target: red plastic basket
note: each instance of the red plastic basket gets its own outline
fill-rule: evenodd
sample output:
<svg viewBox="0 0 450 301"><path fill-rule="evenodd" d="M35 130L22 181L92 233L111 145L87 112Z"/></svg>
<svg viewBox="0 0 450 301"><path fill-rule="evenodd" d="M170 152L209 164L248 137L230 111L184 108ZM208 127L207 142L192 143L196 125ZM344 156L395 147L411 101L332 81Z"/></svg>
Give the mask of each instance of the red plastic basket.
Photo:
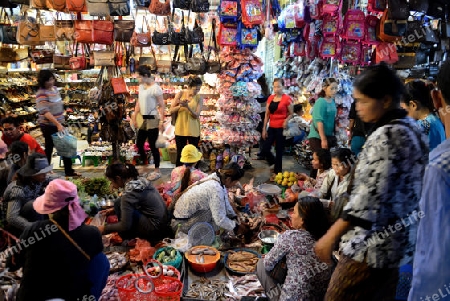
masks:
<svg viewBox="0 0 450 301"><path fill-rule="evenodd" d="M179 301L181 298L183 287L182 282L173 277L161 276L162 277L152 279L154 283L155 288L153 294L155 298L154 301ZM170 291L167 291L166 288L170 288Z"/></svg>
<svg viewBox="0 0 450 301"><path fill-rule="evenodd" d="M116 286L118 290L119 298L122 301L180 301L183 287L181 282L175 278L162 276L157 278L152 278L148 276L144 275L129 274L121 277L116 282Z"/></svg>

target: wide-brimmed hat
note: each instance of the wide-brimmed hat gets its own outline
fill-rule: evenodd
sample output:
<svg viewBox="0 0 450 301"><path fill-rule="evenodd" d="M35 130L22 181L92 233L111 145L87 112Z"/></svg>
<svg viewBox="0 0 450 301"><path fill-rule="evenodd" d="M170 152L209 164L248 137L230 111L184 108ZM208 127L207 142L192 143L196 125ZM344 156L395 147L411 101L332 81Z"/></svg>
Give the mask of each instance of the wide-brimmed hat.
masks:
<svg viewBox="0 0 450 301"><path fill-rule="evenodd" d="M194 145L190 144L189 144L182 149L180 161L182 163L195 163L199 161L202 157L202 153L198 151L198 150Z"/></svg>
<svg viewBox="0 0 450 301"><path fill-rule="evenodd" d="M69 205L69 231L71 231L82 224L87 216L85 212L80 205L77 190L77 186L71 182L60 179L55 179L48 184L43 195L37 198L33 203L33 207L38 214L50 214L60 210Z"/></svg>
<svg viewBox="0 0 450 301"><path fill-rule="evenodd" d="M52 170L53 166L49 164L47 159L45 155L38 153L34 153L30 155L29 155L27 159L27 163L17 171L22 176L28 177L37 175L49 172Z"/></svg>

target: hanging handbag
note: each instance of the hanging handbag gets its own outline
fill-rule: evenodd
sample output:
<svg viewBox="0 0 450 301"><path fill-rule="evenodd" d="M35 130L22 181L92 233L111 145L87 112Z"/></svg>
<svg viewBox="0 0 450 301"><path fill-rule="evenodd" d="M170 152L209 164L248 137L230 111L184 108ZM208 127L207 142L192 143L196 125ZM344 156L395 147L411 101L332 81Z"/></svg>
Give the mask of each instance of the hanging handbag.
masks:
<svg viewBox="0 0 450 301"><path fill-rule="evenodd" d="M87 8L86 0L66 0L66 7L68 11L73 12L86 12L88 11Z"/></svg>
<svg viewBox="0 0 450 301"><path fill-rule="evenodd" d="M450 23L448 19L449 9L447 3L445 6L445 16L443 20L441 20L441 37L444 38L450 38Z"/></svg>
<svg viewBox="0 0 450 301"><path fill-rule="evenodd" d="M187 42L186 37L187 39L186 29L184 21L184 12L182 12L182 16L181 18L182 22L181 27L179 32L176 32L173 27L169 29L172 29L171 34L171 43L174 45L182 45L187 44Z"/></svg>
<svg viewBox="0 0 450 301"><path fill-rule="evenodd" d="M189 44L199 44L202 46L203 46L204 40L204 34L202 28L198 25L197 20L195 20L195 24L193 30L186 29L186 43Z"/></svg>
<svg viewBox="0 0 450 301"><path fill-rule="evenodd" d="M211 52L214 51L215 56L217 59L219 58L218 51L216 36L216 21L214 18L212 21L212 26L209 44L208 45L208 53L206 63L206 73L219 73L221 70L221 64L219 60L217 61L211 61ZM213 41L214 48L212 48L211 44Z"/></svg>
<svg viewBox="0 0 450 301"><path fill-rule="evenodd" d="M39 26L39 33L40 41L45 42L49 42L56 41L55 28L55 26L53 25L44 25L40 15L39 16L40 23Z"/></svg>
<svg viewBox="0 0 450 301"><path fill-rule="evenodd" d="M152 43L151 35L149 26L147 22L147 20L145 16L143 16L142 29L142 33L134 32L133 31L133 35L130 41L131 45L132 45L136 47L150 47Z"/></svg>
<svg viewBox="0 0 450 301"><path fill-rule="evenodd" d="M287 259L285 255L274 267L269 273L271 278L275 280L277 283L282 284L284 283L286 278L288 269L287 268L287 263L286 261Z"/></svg>
<svg viewBox="0 0 450 301"><path fill-rule="evenodd" d="M145 66L149 67L152 72L153 70L153 72L157 70L156 59L153 47L150 44L151 54L150 56L143 56L142 53L142 46L140 49L139 66Z"/></svg>
<svg viewBox="0 0 450 301"><path fill-rule="evenodd" d="M38 64L52 64L53 62L54 50L52 49L34 49L29 51L29 56L34 63Z"/></svg>
<svg viewBox="0 0 450 301"><path fill-rule="evenodd" d="M114 25L112 21L102 20L94 20L93 23L93 42L98 44L111 45L114 41Z"/></svg>
<svg viewBox="0 0 450 301"><path fill-rule="evenodd" d="M184 46L185 62L181 62L180 59L179 49L180 47L178 44L175 48L175 50L171 66L172 72L173 73L178 76L183 76L188 74L188 73L185 67L186 67L188 48L187 50L187 45Z"/></svg>
<svg viewBox="0 0 450 301"><path fill-rule="evenodd" d="M130 42L131 39L133 35L135 28L135 21L133 20L115 20L114 23L114 39L115 41L124 42Z"/></svg>
<svg viewBox="0 0 450 301"><path fill-rule="evenodd" d="M70 41L74 40L74 36L75 32L74 27L74 22L71 20L56 20L54 25L55 29L55 36L56 40L60 41L64 41L66 40Z"/></svg>
<svg viewBox="0 0 450 301"><path fill-rule="evenodd" d="M126 0L110 0L108 1L109 9L109 15L112 16L129 16L131 13L130 5L130 1Z"/></svg>
<svg viewBox="0 0 450 301"><path fill-rule="evenodd" d="M87 9L90 15L93 16L107 16L109 13L109 7L108 0L86 0Z"/></svg>
<svg viewBox="0 0 450 301"><path fill-rule="evenodd" d="M425 37L423 43L428 44L437 44L440 42L439 35L438 31L433 29L431 25L427 25L429 26L424 26Z"/></svg>
<svg viewBox="0 0 450 301"><path fill-rule="evenodd" d="M72 56L68 55L55 54L53 57L53 64L55 69L64 70L70 70L70 66L69 62L71 57Z"/></svg>
<svg viewBox="0 0 450 301"><path fill-rule="evenodd" d="M39 26L35 19L27 16L27 12L25 11L24 15L19 22L18 26L17 35L17 40L19 44L24 45L42 45L45 43L40 41L39 30Z"/></svg>
<svg viewBox="0 0 450 301"><path fill-rule="evenodd" d="M57 11L64 12L66 11L66 0L47 0L47 6L49 9L53 9Z"/></svg>
<svg viewBox="0 0 450 301"><path fill-rule="evenodd" d="M31 0L30 5L31 3L31 8L38 9L43 9L47 10L48 9L47 5L47 1L45 0Z"/></svg>
<svg viewBox="0 0 450 301"><path fill-rule="evenodd" d="M173 37L171 36L173 32L172 31L171 23L169 17L168 17L164 19L167 24L166 23L167 32L164 32L164 33L156 31L156 28L154 31L152 37L152 43L155 45L169 45L172 43L172 39Z"/></svg>
<svg viewBox="0 0 450 301"><path fill-rule="evenodd" d="M118 67L117 67L115 68L114 69L114 74L112 79L111 77L111 83L115 95L122 94L129 94L128 88L124 78L123 77Z"/></svg>
<svg viewBox="0 0 450 301"><path fill-rule="evenodd" d="M191 46L190 49L189 53L189 57L186 63L185 67L186 71L190 74L201 75L206 73L206 61L202 54L202 53L197 54L193 56L193 46Z"/></svg>
<svg viewBox="0 0 450 301"><path fill-rule="evenodd" d="M412 21L408 21L407 26L407 30L405 36L407 39L408 37L408 42L414 42L412 43L422 42L426 39L423 33L423 22L420 20L414 20ZM414 40L409 40L409 37L414 37Z"/></svg>
<svg viewBox="0 0 450 301"><path fill-rule="evenodd" d="M156 60L156 65L158 73L170 73L172 70L172 66L171 55L169 55L169 59L162 59L160 58Z"/></svg>
<svg viewBox="0 0 450 301"><path fill-rule="evenodd" d="M191 1L189 0L173 0L173 8L177 8L185 10L189 10L191 7Z"/></svg>
<svg viewBox="0 0 450 301"><path fill-rule="evenodd" d="M94 43L92 31L93 31L93 21L89 20L75 20L75 32L76 42L81 43L85 43L89 44Z"/></svg>
<svg viewBox="0 0 450 301"><path fill-rule="evenodd" d="M75 48L73 53L74 53L73 57L71 57L69 61L70 67L73 70L83 70L87 68L87 58L86 58L84 49L84 45L82 45L81 50L82 53L81 56L77 56L78 52L78 43L74 43L74 48Z"/></svg>
<svg viewBox="0 0 450 301"><path fill-rule="evenodd" d="M103 51L94 51L94 65L97 66L115 66L115 52L113 51L105 50Z"/></svg>
<svg viewBox="0 0 450 301"><path fill-rule="evenodd" d="M12 23L5 9L2 9L2 12L3 20L0 25L0 42L6 44L18 44L16 37L17 37L17 26L13 26L11 25Z"/></svg>
<svg viewBox="0 0 450 301"><path fill-rule="evenodd" d="M192 0L191 5L191 11L194 12L202 12L206 13L210 11L209 10L210 5L208 0Z"/></svg>
<svg viewBox="0 0 450 301"><path fill-rule="evenodd" d="M388 9L390 13L390 17L394 20L407 20L410 14L409 6L408 5L407 0L388 0Z"/></svg>
<svg viewBox="0 0 450 301"><path fill-rule="evenodd" d="M149 8L150 13L154 14L158 16L169 16L171 11L170 0L154 0L152 1L151 2Z"/></svg>
<svg viewBox="0 0 450 301"><path fill-rule="evenodd" d="M1 48L0 49L0 62L4 63L20 61L21 60L28 58L28 48L17 48L15 49L7 47L3 47Z"/></svg>

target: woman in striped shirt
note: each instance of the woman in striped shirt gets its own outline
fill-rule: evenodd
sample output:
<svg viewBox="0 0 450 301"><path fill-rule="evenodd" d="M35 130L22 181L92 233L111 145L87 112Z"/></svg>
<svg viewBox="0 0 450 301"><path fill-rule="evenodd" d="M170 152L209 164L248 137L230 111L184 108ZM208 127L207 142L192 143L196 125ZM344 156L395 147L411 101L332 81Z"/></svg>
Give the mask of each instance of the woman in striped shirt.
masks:
<svg viewBox="0 0 450 301"><path fill-rule="evenodd" d="M54 86L55 82L55 76L50 70L40 70L38 77L38 81L39 89L36 94L36 107L39 113L39 117L38 121L45 140L45 153L50 165L54 146L52 138L53 134L64 130L63 124L65 120L64 113L64 104L56 86ZM72 159L68 157L63 157L65 173L66 177L75 177L81 176L72 169Z"/></svg>

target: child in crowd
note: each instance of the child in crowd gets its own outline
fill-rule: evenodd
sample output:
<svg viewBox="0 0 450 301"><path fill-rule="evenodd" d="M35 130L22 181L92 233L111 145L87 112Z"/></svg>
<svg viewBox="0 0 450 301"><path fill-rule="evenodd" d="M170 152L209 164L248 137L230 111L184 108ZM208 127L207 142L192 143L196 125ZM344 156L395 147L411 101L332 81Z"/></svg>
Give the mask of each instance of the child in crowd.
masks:
<svg viewBox="0 0 450 301"><path fill-rule="evenodd" d="M349 182L352 168L354 164L354 158L350 149L346 148L339 148L331 154L331 165L332 169L324 180L322 185L320 189L320 194L321 198L334 200L341 194L347 191L347 189Z"/></svg>
<svg viewBox="0 0 450 301"><path fill-rule="evenodd" d="M289 121L286 129L284 130L283 134L287 140L286 145L296 144L302 141L306 136L306 131L309 127L309 123L302 117L304 112L302 104L296 104L293 108L294 113L292 118Z"/></svg>
<svg viewBox="0 0 450 301"><path fill-rule="evenodd" d="M319 190L322 186L323 181L328 175L331 169L331 152L327 149L320 149L313 153L313 158L311 162L313 168L318 170L316 178L314 179L303 173L298 175L298 179L303 182L303 190Z"/></svg>

